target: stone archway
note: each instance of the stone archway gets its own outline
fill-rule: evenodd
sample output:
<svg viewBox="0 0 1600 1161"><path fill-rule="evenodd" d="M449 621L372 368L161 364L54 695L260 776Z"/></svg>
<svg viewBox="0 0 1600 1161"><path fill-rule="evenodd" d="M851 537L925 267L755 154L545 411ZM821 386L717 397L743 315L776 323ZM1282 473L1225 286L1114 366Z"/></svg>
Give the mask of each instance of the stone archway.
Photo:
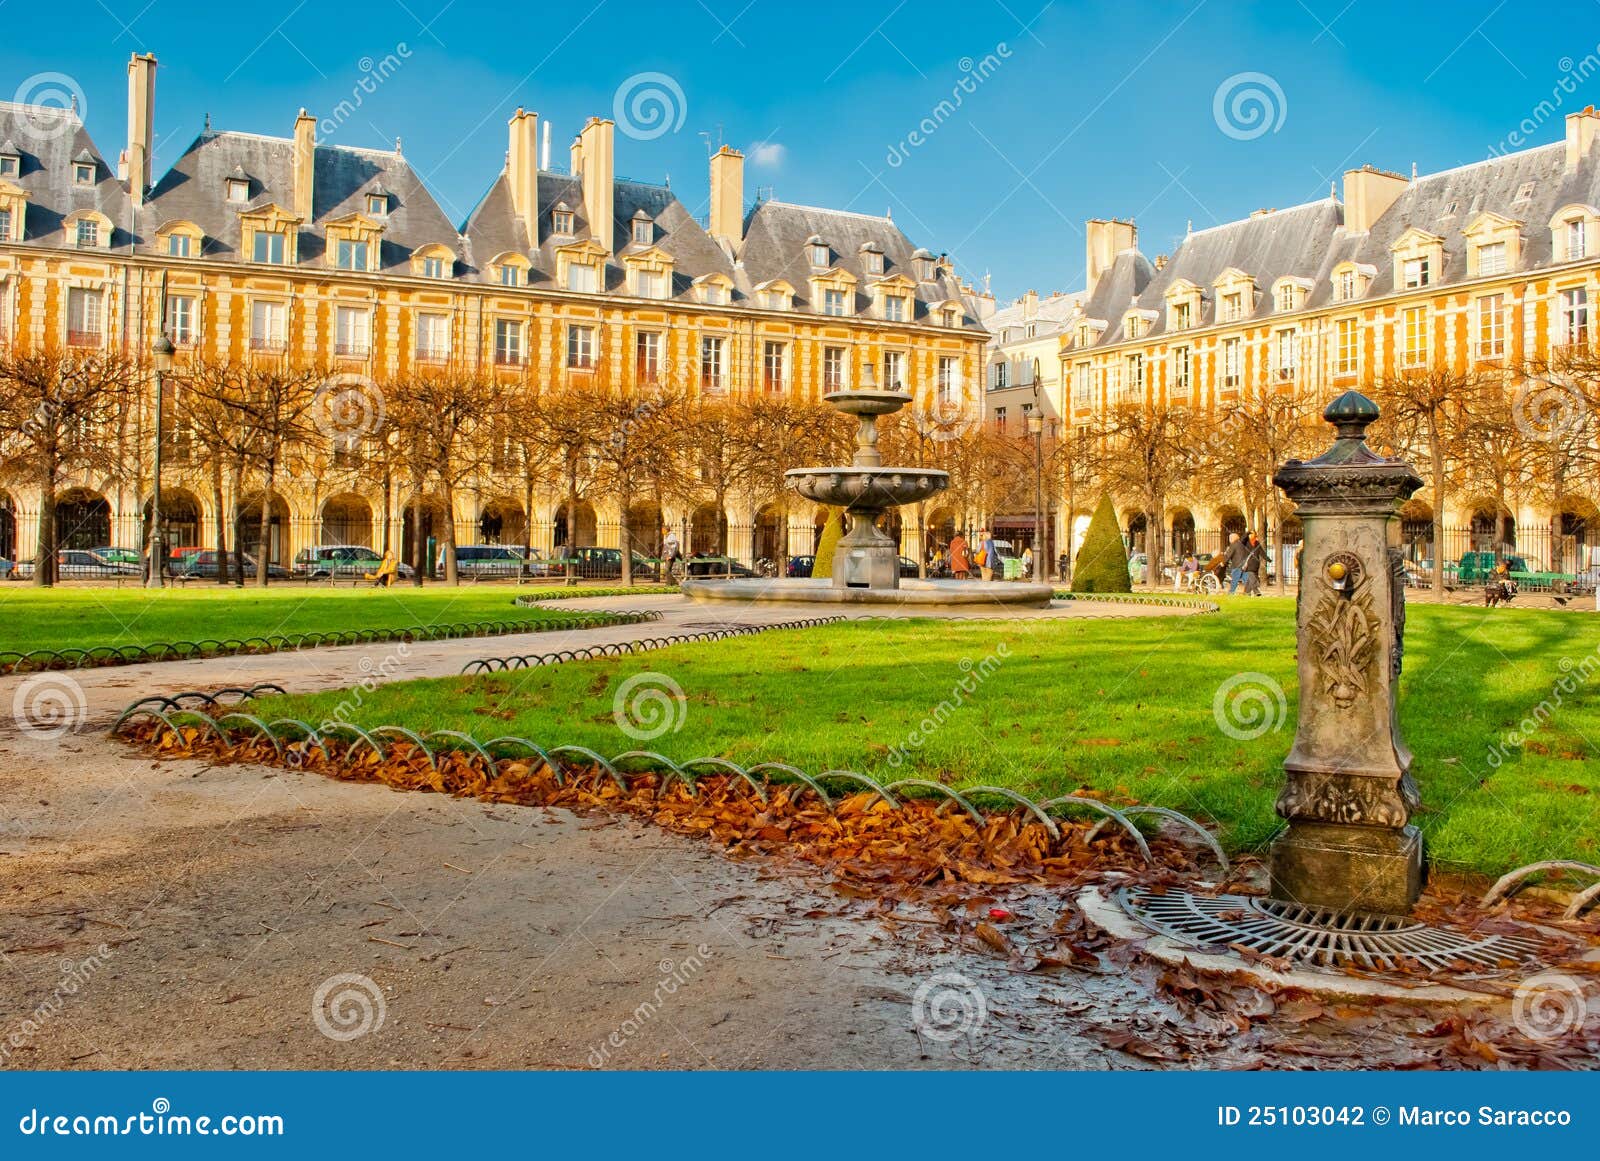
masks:
<svg viewBox="0 0 1600 1161"><path fill-rule="evenodd" d="M656 559L661 558L664 525L662 511L659 505L653 501L634 503L627 512L626 529L627 547L633 552Z"/></svg>
<svg viewBox="0 0 1600 1161"><path fill-rule="evenodd" d="M1178 508L1173 510L1170 519L1170 546L1174 559L1181 559L1196 550L1196 523L1192 512L1187 508Z"/></svg>
<svg viewBox="0 0 1600 1161"><path fill-rule="evenodd" d="M164 488L162 492L162 535L169 554L178 549L203 549L205 545L202 538L201 501L194 493L184 488ZM141 546L148 544L152 502L146 501L141 516Z"/></svg>
<svg viewBox="0 0 1600 1161"><path fill-rule="evenodd" d="M597 518L593 506L586 501L579 501L576 506L574 519L569 520L567 505L563 504L557 509L554 520L554 544L559 549L594 546L597 539Z"/></svg>
<svg viewBox="0 0 1600 1161"><path fill-rule="evenodd" d="M479 543L487 545L505 545L519 548L526 543L527 529L526 515L520 503L510 500L497 498L489 501L482 507L477 523L477 535Z"/></svg>
<svg viewBox="0 0 1600 1161"><path fill-rule="evenodd" d="M1125 532L1129 553L1147 552L1146 534L1148 522L1146 516L1143 512L1135 512L1128 519L1126 525Z"/></svg>
<svg viewBox="0 0 1600 1161"><path fill-rule="evenodd" d="M354 493L344 493L330 498L323 504L319 532L319 542L323 544L373 547L373 517L371 505L364 497Z"/></svg>
<svg viewBox="0 0 1600 1161"><path fill-rule="evenodd" d="M443 574L438 562L446 521L453 517L439 496L424 496L420 508L420 520L415 497L407 499L402 509L401 560L416 569L421 564L421 575L432 578Z"/></svg>
<svg viewBox="0 0 1600 1161"><path fill-rule="evenodd" d="M724 554L727 550L728 521L726 513L713 504L707 503L697 507L692 514L690 524L690 543L687 550L694 553Z"/></svg>
<svg viewBox="0 0 1600 1161"><path fill-rule="evenodd" d="M786 566L788 554L787 514L779 504L767 504L757 512L753 532L753 552L756 560L766 559L775 562L781 570Z"/></svg>
<svg viewBox="0 0 1600 1161"><path fill-rule="evenodd" d="M9 492L0 491L0 559L16 561L16 546L17 525L14 501Z"/></svg>
<svg viewBox="0 0 1600 1161"><path fill-rule="evenodd" d="M283 497L275 493L268 498L266 548L263 554L261 524L262 498L259 493L235 505L235 523L237 530L237 540L243 551L259 560L263 557L270 564L283 565L287 563L289 533L291 517L289 506Z"/></svg>
<svg viewBox="0 0 1600 1161"><path fill-rule="evenodd" d="M56 549L88 549L111 545L111 512L109 502L103 494L87 488L74 488L61 493L57 498L54 517Z"/></svg>

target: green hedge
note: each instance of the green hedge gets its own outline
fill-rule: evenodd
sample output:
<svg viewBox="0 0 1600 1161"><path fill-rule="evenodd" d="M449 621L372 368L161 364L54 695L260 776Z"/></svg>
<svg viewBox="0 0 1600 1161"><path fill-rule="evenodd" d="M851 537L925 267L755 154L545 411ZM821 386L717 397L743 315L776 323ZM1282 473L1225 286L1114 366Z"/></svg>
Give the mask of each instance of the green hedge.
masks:
<svg viewBox="0 0 1600 1161"><path fill-rule="evenodd" d="M1078 554L1073 573L1072 588L1075 593L1127 593L1132 591L1127 553L1120 534L1114 509L1108 494L1103 494L1096 508Z"/></svg>

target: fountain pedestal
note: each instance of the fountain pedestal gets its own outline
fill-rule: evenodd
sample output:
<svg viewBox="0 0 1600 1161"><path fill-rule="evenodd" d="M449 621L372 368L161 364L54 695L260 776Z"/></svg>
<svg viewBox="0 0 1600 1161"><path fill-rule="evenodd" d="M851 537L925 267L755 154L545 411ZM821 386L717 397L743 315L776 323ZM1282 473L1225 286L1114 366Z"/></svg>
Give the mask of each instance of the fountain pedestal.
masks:
<svg viewBox="0 0 1600 1161"><path fill-rule="evenodd" d="M1299 707L1295 742L1285 763L1286 783L1275 808L1288 825L1271 849L1271 895L1278 900L1345 911L1407 914L1421 892L1423 873L1422 837L1409 820L1420 802L1396 713L1396 690L1401 668L1405 614L1404 563L1397 545L1398 506L1424 483L1408 463L1376 454L1365 444L1364 431L1380 414L1371 400L1351 390L1332 402L1323 415L1339 434L1330 450L1312 461L1287 461L1274 480L1295 503L1304 529L1297 608Z"/></svg>

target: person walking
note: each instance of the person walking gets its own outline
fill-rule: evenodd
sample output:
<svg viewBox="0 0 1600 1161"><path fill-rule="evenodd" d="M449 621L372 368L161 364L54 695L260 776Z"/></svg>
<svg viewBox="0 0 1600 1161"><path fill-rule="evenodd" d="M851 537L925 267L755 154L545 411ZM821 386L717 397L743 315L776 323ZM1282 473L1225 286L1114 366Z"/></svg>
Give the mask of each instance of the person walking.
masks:
<svg viewBox="0 0 1600 1161"><path fill-rule="evenodd" d="M1224 566L1228 569L1229 579L1229 594L1233 596L1244 582L1244 564L1248 551L1248 546L1242 542L1239 533L1229 533L1229 543L1224 556Z"/></svg>
<svg viewBox="0 0 1600 1161"><path fill-rule="evenodd" d="M1000 564L996 551L994 542L988 530L984 528L979 531L979 545L978 562L982 579L987 583L993 580L996 566Z"/></svg>
<svg viewBox="0 0 1600 1161"><path fill-rule="evenodd" d="M1251 532L1243 564L1244 582L1244 591L1247 596L1262 596L1260 577L1265 550L1256 532Z"/></svg>
<svg viewBox="0 0 1600 1161"><path fill-rule="evenodd" d="M1033 574L1034 557L1032 548L1029 546L1024 548L1022 556L1022 574L1024 578L1030 579L1034 579Z"/></svg>
<svg viewBox="0 0 1600 1161"><path fill-rule="evenodd" d="M675 533L670 528L666 528L662 544L663 561L662 566L662 578L670 581L673 577L673 568L681 556L680 543Z"/></svg>
<svg viewBox="0 0 1600 1161"><path fill-rule="evenodd" d="M967 541L963 534L958 531L952 538L948 547L949 561L952 574L955 579L964 580L969 579L971 566Z"/></svg>

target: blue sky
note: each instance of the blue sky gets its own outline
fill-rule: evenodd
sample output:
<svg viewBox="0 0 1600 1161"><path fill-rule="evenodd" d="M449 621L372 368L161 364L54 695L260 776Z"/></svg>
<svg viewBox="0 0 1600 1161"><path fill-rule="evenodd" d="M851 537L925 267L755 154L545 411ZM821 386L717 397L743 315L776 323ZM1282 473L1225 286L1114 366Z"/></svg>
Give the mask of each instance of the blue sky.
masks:
<svg viewBox="0 0 1600 1161"><path fill-rule="evenodd" d="M78 91L96 142L113 159L125 139L125 61L132 50L157 53L157 172L173 162L211 113L215 127L287 135L302 104L324 118L377 70L389 73L328 138L349 145L391 146L396 136L452 217L461 221L503 163L507 117L521 103L552 122L555 161L588 115L615 116L618 94L643 93L631 137L619 120L617 173L671 184L692 213L705 212L708 140L745 149L747 197L767 186L781 199L892 215L918 244L951 254L965 277L991 276L998 297L1082 286L1084 218L1135 216L1146 253L1170 251L1186 230L1321 197L1343 169L1362 164L1428 171L1480 160L1518 131L1533 145L1561 139L1563 113L1600 100L1600 5L1584 0L1550 8L1490 0L1425 5L1393 0L1179 0L1103 3L1027 0L884 0L807 4L768 0L611 0L501 6L465 0L371 0L356 6L305 0L238 6L178 4L177 0L74 0L71 24L1 0L0 94ZM666 94L668 122L648 123L650 89Z"/></svg>

